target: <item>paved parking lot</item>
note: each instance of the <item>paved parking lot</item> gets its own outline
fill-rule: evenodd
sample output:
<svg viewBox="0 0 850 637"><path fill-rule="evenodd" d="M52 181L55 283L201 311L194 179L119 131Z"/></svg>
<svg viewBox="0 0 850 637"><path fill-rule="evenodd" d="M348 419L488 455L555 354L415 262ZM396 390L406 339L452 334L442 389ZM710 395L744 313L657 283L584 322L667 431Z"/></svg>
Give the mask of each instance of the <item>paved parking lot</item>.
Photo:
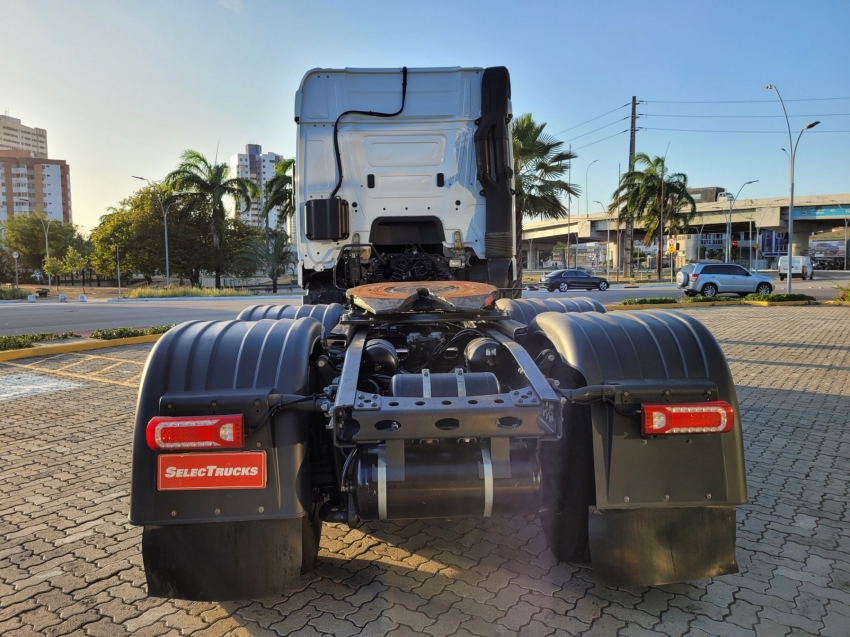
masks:
<svg viewBox="0 0 850 637"><path fill-rule="evenodd" d="M0 635L374 635L604 635L643 636L850 635L850 314L847 308L796 307L786 308L729 307L687 310L705 321L720 341L732 367L744 415L750 504L739 509L738 574L679 585L637 589L613 589L595 585L591 570L553 561L537 520L525 518L370 524L358 530L326 524L318 568L290 597L223 603L194 603L146 597L139 547L141 532L127 523L132 422L139 375L150 345L143 345L0 363Z"/></svg>

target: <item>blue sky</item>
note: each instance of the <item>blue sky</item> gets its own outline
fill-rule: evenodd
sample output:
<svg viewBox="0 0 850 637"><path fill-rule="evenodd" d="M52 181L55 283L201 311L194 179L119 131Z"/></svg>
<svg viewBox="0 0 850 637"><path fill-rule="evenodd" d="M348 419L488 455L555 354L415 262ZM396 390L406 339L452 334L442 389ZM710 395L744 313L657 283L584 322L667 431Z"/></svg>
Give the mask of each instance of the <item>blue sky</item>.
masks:
<svg viewBox="0 0 850 637"><path fill-rule="evenodd" d="M639 105L639 126L720 131L785 131L782 117L715 117L721 115L782 115L774 94L761 87L771 82L781 90L795 131L816 118L824 122L801 141L797 162L797 194L850 193L850 134L830 131L850 131L850 99L798 102L789 100L850 97L850 56L847 43L850 3L843 1L709 1L599 2L323 1L197 0L132 2L31 0L0 0L0 108L28 125L47 128L50 156L70 162L75 222L90 230L105 211L138 186L131 174L161 180L188 147L223 159L252 143L287 156L294 155L293 95L305 71L315 67L507 66L511 73L515 114L530 112L554 134L628 103L633 95L649 103ZM722 186L735 191L747 180L761 180L746 188L741 198L786 196L788 186L787 135L641 130L637 138L637 150L662 156L669 143L668 168L687 173L692 186ZM617 182L618 164L627 169L628 134L593 143L627 128L627 107L557 136L577 149L571 179L583 189L590 161L587 200L607 203ZM768 100L733 104L679 104L662 102Z"/></svg>

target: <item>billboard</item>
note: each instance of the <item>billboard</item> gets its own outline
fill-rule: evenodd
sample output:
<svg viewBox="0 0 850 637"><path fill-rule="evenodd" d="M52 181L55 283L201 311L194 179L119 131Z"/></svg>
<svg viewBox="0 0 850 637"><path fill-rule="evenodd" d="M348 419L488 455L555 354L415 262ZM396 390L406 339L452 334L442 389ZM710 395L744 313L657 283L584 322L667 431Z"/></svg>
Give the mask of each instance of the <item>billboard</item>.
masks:
<svg viewBox="0 0 850 637"><path fill-rule="evenodd" d="M837 206L818 207L812 206L794 207L794 219L818 219L841 218L850 217L850 208Z"/></svg>
<svg viewBox="0 0 850 637"><path fill-rule="evenodd" d="M826 239L816 240L810 240L809 247L809 255L818 258L831 258L844 257L845 251L845 241L842 239Z"/></svg>

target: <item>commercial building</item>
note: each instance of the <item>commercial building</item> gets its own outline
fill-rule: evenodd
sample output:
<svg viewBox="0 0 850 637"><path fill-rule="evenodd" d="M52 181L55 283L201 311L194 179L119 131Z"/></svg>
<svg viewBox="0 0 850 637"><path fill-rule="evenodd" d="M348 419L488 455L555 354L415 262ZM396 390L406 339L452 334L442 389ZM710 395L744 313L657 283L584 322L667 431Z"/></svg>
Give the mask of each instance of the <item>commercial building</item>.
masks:
<svg viewBox="0 0 850 637"><path fill-rule="evenodd" d="M68 223L72 222L71 192L69 167L65 161L39 157L35 151L25 151L17 149L0 149L0 222L4 221L11 215L36 211L45 213L49 218Z"/></svg>
<svg viewBox="0 0 850 637"><path fill-rule="evenodd" d="M0 150L20 150L34 153L35 157L48 158L47 141L47 130L39 128L33 128L23 125L20 120L6 115L0 115Z"/></svg>
<svg viewBox="0 0 850 637"><path fill-rule="evenodd" d="M233 154L229 161L231 177L247 178L257 185L263 193L266 184L275 174L275 166L284 159L282 156L271 152L263 153L261 145L253 144L246 144L245 153ZM262 196L258 199L253 201L249 209L244 207L237 211L244 221L256 226L265 226L266 222L260 215L265 202ZM268 225L272 227L276 226L280 209L276 207L269 213Z"/></svg>

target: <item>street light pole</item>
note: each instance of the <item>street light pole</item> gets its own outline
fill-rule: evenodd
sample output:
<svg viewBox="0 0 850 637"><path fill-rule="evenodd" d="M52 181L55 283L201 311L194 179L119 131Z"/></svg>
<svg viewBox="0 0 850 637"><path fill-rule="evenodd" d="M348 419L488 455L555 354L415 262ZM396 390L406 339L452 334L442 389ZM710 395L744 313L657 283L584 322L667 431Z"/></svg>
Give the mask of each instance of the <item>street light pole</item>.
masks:
<svg viewBox="0 0 850 637"><path fill-rule="evenodd" d="M753 180L744 183L738 191L734 198L729 200L729 211L727 221L726 259L727 264L731 262L731 240L732 213L734 202L737 200L740 193L746 185L758 182L760 180ZM728 200L728 193L727 198Z"/></svg>
<svg viewBox="0 0 850 637"><path fill-rule="evenodd" d="M167 216L167 211L174 202L169 202L168 207L163 207L162 199L157 188L156 189L149 180L143 177L133 176L134 178L145 181L149 184L154 192L160 205L161 210L163 215L164 225L165 265L166 267L166 287L170 287L170 275L169 258L168 239Z"/></svg>
<svg viewBox="0 0 850 637"><path fill-rule="evenodd" d="M588 183L588 175L590 167L599 160L597 159L591 162L588 166L586 172L586 186L584 195L586 198L586 215L589 215L589 206Z"/></svg>
<svg viewBox="0 0 850 637"><path fill-rule="evenodd" d="M46 259L49 259L49 242L48 240L49 228L51 224L55 219L49 219L46 226L43 218L39 217L45 237ZM52 277L48 272L48 288L52 287ZM18 197L19 201L20 200L26 201L29 205L32 202L27 198L22 197Z"/></svg>
<svg viewBox="0 0 850 637"><path fill-rule="evenodd" d="M763 88L775 90L780 103L785 117L789 140L790 160L790 168L789 175L790 179L789 200L788 237L788 259L787 282L787 293L791 295L792 289L793 251L793 216L794 194L794 173L796 152L799 142L804 131L813 128L818 125L821 121L815 121L808 124L801 129L796 142L792 144L792 137L790 125L784 103L778 90L775 86L769 84Z"/></svg>

